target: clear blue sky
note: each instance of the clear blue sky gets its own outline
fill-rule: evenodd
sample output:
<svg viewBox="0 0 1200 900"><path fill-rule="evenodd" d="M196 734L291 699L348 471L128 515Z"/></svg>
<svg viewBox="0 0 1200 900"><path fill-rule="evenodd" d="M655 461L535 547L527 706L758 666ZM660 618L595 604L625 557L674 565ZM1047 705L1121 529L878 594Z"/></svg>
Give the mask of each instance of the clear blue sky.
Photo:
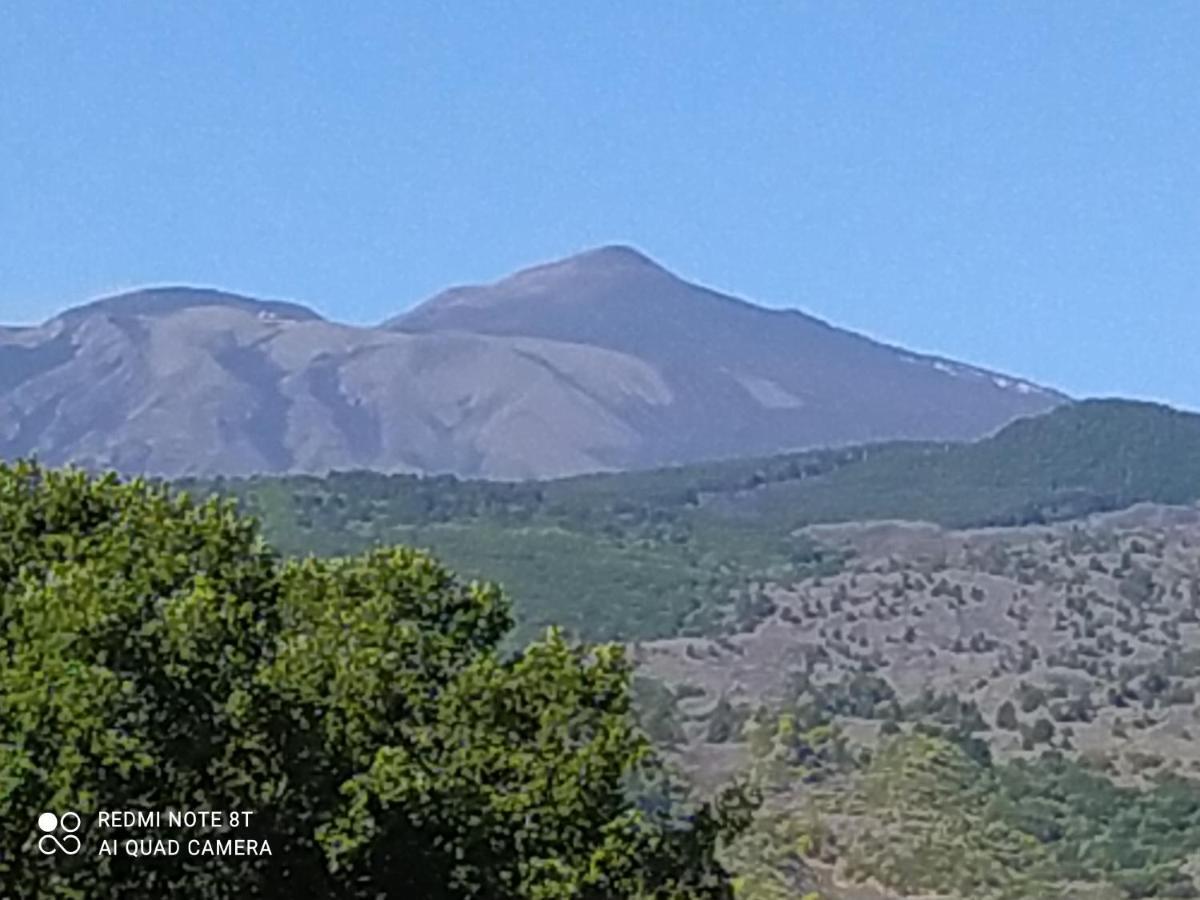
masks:
<svg viewBox="0 0 1200 900"><path fill-rule="evenodd" d="M380 320L450 283L492 279L520 266L607 242L630 242L683 275L771 305L793 305L874 336L1021 374L1080 394L1121 393L1200 408L1200 2L755 2L62 3L32 0L7 5L0 31L0 322L35 322L91 296L143 283L198 283L307 302L333 318L358 322Z"/></svg>

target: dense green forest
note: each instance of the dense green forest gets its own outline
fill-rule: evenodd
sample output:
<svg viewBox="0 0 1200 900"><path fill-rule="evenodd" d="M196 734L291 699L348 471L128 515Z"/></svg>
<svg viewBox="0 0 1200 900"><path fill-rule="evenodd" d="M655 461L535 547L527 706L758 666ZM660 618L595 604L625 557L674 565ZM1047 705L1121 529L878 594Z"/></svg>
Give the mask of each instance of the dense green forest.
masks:
<svg viewBox="0 0 1200 900"><path fill-rule="evenodd" d="M1148 501L1185 504L1200 498L1200 417L1156 405L1121 401L1087 401L1014 423L990 438L971 444L895 443L804 452L759 459L726 461L643 472L593 475L546 482L505 483L358 472L316 477L265 477L184 483L190 490L232 495L262 520L269 539L286 553L330 555L398 542L428 548L464 574L499 580L513 595L522 637L552 622L589 638L635 639L711 632L753 623L764 612L758 584L784 582L838 567L839 562L796 531L807 525L870 519L925 520L953 527L1041 523Z"/></svg>

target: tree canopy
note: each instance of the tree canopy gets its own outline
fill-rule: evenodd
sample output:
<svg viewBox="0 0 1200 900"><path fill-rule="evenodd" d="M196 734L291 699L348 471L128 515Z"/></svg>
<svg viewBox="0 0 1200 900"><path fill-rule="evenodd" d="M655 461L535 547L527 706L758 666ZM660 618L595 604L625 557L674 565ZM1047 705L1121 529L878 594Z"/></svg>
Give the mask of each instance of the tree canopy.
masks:
<svg viewBox="0 0 1200 900"><path fill-rule="evenodd" d="M424 553L405 548L378 549L351 558L283 560L264 544L256 523L215 498L200 504L162 487L22 463L0 466L0 881L4 895L27 897L336 898L714 898L728 896L728 879L713 855L723 835L746 823L746 798L735 792L683 814L641 800L635 786L661 776L658 763L630 714L629 665L618 646L575 646L553 630L518 654L502 655L496 648L511 625L510 607L495 586L463 582ZM103 838L193 837L167 829L107 832L95 826L97 810L252 810L251 825L219 835L268 841L271 855L228 857L98 855ZM85 850L76 857L45 856L36 852L38 813L70 809L82 815Z"/></svg>

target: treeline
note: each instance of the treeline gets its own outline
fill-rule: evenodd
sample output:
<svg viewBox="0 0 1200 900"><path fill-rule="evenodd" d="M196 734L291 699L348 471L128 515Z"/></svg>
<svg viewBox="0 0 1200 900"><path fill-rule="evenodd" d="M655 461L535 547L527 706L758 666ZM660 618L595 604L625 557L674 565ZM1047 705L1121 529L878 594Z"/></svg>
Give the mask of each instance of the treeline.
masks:
<svg viewBox="0 0 1200 900"><path fill-rule="evenodd" d="M189 490L237 497L245 509L261 518L271 542L290 554L334 555L397 542L429 548L466 574L500 579L514 596L519 626L528 634L553 621L587 637L634 639L752 627L766 608L756 602L758 586L836 569L837 563L797 531L810 524L877 519L923 520L954 527L1042 523L1125 506L1137 502L1190 503L1200 499L1200 417L1153 405L1118 401L1089 401L1012 424L993 437L973 444L899 443L824 450L640 472L585 476L546 482L493 482L361 472L334 473L326 477L263 477L180 483Z"/></svg>

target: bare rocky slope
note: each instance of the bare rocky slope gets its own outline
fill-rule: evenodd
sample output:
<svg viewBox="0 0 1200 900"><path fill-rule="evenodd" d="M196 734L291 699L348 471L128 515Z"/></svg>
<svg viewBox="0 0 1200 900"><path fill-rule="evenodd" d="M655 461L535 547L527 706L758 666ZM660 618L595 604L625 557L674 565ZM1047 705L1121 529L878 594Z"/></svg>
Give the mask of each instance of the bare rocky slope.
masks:
<svg viewBox="0 0 1200 900"><path fill-rule="evenodd" d="M787 693L791 677L802 673L828 683L861 671L877 673L891 684L901 702L915 701L927 690L972 700L990 724L1006 700L1019 700L1023 684L1040 690L1046 699L1025 711L1018 702L1014 723L987 734L994 753L1022 754L1021 724L1032 725L1036 710L1070 726L1072 751L1109 753L1112 765L1133 773L1140 755L1155 753L1163 764L1200 771L1200 748L1188 732L1200 716L1192 695L1170 689L1195 689L1200 669L1192 666L1200 637L1200 507L1144 506L1048 526L954 530L923 523L881 522L811 527L813 539L846 552L846 568L835 576L809 579L787 587L764 586L773 610L751 630L723 638L679 638L641 643L636 652L646 673L675 685L688 684L688 709L703 712L723 697L732 705L771 703ZM1165 673L1160 702L1143 707L1140 689L1147 673ZM706 752L716 764L724 752L702 742L692 747L702 770ZM1086 696L1086 713L1052 701ZM1122 719L1129 728L1117 741L1111 736Z"/></svg>
<svg viewBox="0 0 1200 900"><path fill-rule="evenodd" d="M440 472L507 479L547 477L895 438L971 439L989 433L1012 419L1045 411L1067 398L1021 380L882 345L797 312L765 309L683 281L631 249L610 246L518 273L492 285L453 289L378 327L353 327L326 320L303 306L190 288L156 288L95 301L31 328L0 328L0 458L36 454L48 464L69 462L165 476L329 471L360 468L397 472Z"/></svg>

